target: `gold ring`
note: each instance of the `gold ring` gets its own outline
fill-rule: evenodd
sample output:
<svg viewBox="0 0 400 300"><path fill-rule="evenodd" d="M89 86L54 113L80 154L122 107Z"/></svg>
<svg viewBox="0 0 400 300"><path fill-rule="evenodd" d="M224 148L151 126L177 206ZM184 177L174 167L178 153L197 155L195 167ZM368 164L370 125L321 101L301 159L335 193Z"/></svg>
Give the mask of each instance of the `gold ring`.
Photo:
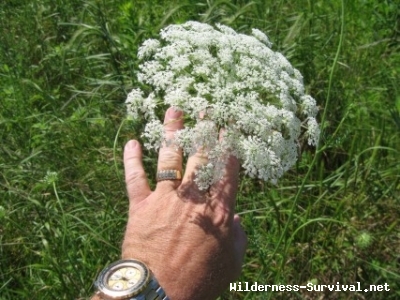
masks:
<svg viewBox="0 0 400 300"><path fill-rule="evenodd" d="M180 180L182 179L182 175L180 171L178 170L159 170L157 173L157 181L170 180Z"/></svg>

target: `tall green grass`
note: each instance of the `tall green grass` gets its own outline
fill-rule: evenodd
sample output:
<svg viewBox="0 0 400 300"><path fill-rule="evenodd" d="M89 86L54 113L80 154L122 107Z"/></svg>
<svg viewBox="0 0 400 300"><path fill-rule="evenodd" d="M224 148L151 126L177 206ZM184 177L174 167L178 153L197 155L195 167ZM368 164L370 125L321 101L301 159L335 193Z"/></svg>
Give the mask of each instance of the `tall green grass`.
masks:
<svg viewBox="0 0 400 300"><path fill-rule="evenodd" d="M265 0L243 1L144 0L124 1L77 0L65 1L58 0L16 1L0 2L0 299L81 299L89 297L93 291L93 279L106 264L118 258L126 220L127 204L123 181L122 150L126 140L139 137L144 124L126 119L124 103L127 92L136 85L137 48L146 38L153 37L166 25L191 20L226 24L244 33L255 27L267 33L273 43L273 49L282 52L303 75L309 93L315 97L321 109L319 119L324 121L320 147L316 150L302 144L301 161L275 186L241 177L237 208L249 237L249 245L240 281L257 282L262 284L353 283L359 281L363 285L388 283L392 291L371 293L327 292L226 292L220 299L400 299L400 98L398 87L400 80L399 6L396 1L271 1ZM156 156L146 151L144 161L149 178L155 178Z"/></svg>

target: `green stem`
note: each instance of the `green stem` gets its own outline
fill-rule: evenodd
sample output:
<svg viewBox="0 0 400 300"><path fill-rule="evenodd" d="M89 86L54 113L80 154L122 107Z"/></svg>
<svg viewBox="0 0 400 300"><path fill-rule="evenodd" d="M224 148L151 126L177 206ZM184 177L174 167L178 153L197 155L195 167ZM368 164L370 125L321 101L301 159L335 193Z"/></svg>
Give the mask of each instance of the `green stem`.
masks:
<svg viewBox="0 0 400 300"><path fill-rule="evenodd" d="M64 212L63 207L61 203L61 201L57 192L57 190L55 182L52 183L54 192L58 203L61 211L63 215L65 215Z"/></svg>
<svg viewBox="0 0 400 300"><path fill-rule="evenodd" d="M123 119L119 127L114 140L113 147L113 155L114 165L117 177L119 182L122 183L121 178L119 173L118 164L117 166L116 152L117 144L119 135L124 123L125 123L126 119Z"/></svg>

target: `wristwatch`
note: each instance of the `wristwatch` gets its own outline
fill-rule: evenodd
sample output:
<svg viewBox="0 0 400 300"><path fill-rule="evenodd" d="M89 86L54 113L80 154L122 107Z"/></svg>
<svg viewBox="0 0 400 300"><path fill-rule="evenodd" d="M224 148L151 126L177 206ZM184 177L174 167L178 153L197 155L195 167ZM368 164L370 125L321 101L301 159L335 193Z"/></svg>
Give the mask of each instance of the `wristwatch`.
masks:
<svg viewBox="0 0 400 300"><path fill-rule="evenodd" d="M131 259L117 261L104 268L95 282L97 294L101 299L108 300L120 299L127 300L169 300L165 293L152 273L144 263L138 260Z"/></svg>

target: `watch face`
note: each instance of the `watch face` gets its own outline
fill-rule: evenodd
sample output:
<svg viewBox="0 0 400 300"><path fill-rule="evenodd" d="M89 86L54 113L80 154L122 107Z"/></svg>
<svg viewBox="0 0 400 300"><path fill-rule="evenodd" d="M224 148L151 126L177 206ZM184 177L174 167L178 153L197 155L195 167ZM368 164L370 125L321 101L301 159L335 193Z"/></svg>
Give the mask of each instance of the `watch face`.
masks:
<svg viewBox="0 0 400 300"><path fill-rule="evenodd" d="M134 296L138 294L145 289L149 281L150 274L145 264L136 260L120 260L110 265L102 271L96 283L98 289L102 297L106 299L123 299Z"/></svg>

